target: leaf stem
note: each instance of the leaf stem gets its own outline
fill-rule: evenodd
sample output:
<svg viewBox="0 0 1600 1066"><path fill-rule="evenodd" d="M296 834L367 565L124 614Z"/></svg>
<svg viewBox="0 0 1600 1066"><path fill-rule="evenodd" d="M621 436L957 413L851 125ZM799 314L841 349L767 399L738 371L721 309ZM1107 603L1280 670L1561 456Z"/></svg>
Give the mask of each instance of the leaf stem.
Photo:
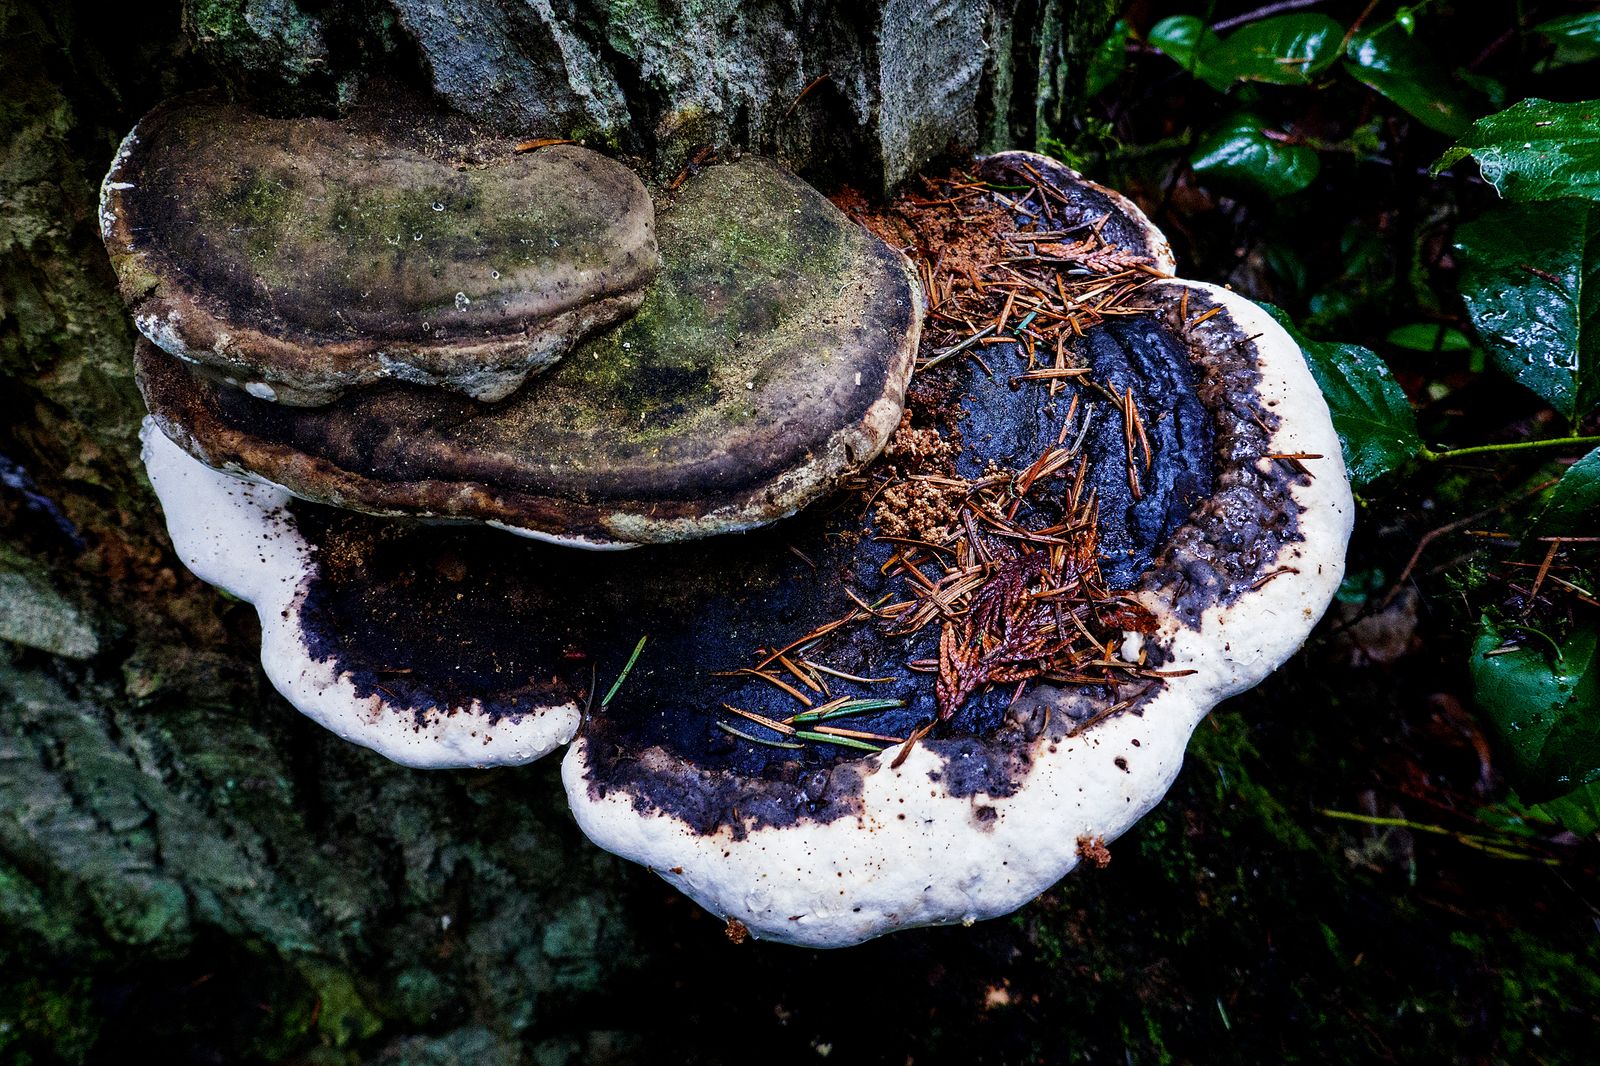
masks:
<svg viewBox="0 0 1600 1066"><path fill-rule="evenodd" d="M1600 436L1569 437L1519 442L1481 445L1435 450L1424 446L1419 453L1424 460L1432 462L1474 455L1557 447L1570 447L1600 444Z"/></svg>
<svg viewBox="0 0 1600 1066"><path fill-rule="evenodd" d="M1190 147L1195 139L1191 130L1184 133L1144 144L1120 146L1100 152L1099 156L1100 162L1108 162L1139 158Z"/></svg>
<svg viewBox="0 0 1600 1066"><path fill-rule="evenodd" d="M1331 809L1319 809L1318 813L1333 819L1360 823L1380 827L1401 828L1416 832L1423 832L1451 838L1461 844L1497 857L1536 862L1547 865L1559 865L1559 859L1540 855L1527 850L1512 850L1521 842L1503 835L1497 836L1453 831L1445 827L1401 818L1384 817Z"/></svg>

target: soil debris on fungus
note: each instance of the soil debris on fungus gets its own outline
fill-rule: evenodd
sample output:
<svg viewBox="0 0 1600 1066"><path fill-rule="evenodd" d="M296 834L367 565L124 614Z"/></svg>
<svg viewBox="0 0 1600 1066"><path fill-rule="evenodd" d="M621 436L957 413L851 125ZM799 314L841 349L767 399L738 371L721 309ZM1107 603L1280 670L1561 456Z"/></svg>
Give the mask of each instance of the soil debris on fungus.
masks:
<svg viewBox="0 0 1600 1066"><path fill-rule="evenodd" d="M1112 856L1103 837L1099 836L1079 836L1077 840L1077 851L1080 858L1093 864L1096 868L1103 869L1110 865Z"/></svg>
<svg viewBox="0 0 1600 1066"><path fill-rule="evenodd" d="M919 369L928 369L958 355L983 362L981 349L1008 342L1020 345L1026 356L1026 372L1055 371L1066 377L1082 375L1082 369L1066 366L1066 341L1114 315L1139 314L1152 309L1128 303L1130 297L1153 280L1171 276L1162 249L1152 247L1146 234L1107 226L1117 214L1112 207L1094 217L1082 218L1082 209L1029 161L1009 159L978 177L962 170L922 179L920 191L904 193L885 208L874 209L855 193L838 198L845 210L890 245L904 249L916 266L927 302Z"/></svg>

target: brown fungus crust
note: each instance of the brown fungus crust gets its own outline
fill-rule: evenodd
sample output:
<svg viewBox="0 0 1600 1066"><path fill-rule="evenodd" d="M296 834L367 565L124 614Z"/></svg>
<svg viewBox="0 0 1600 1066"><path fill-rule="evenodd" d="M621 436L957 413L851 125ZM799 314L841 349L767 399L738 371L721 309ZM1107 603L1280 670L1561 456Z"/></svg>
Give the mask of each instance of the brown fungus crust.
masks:
<svg viewBox="0 0 1600 1066"><path fill-rule="evenodd" d="M584 728L586 786L595 797L618 791L640 812L666 815L703 834L859 815L864 781L880 767L853 750L813 742L794 747L754 744L725 732L727 705L779 722L801 705L766 679L738 673L758 648L777 648L897 589L885 574L895 547L873 536L883 480L932 470L971 481L997 469L1022 470L1058 440L1073 403L1096 401L1080 439L1090 466L1106 584L1177 604L1185 625L1272 576L1269 568L1299 537L1292 489L1305 475L1288 462L1261 462L1278 420L1256 397L1258 377L1250 344L1200 290L1154 281L1140 292L1148 313L1107 317L1071 346L1072 362L1090 369L1094 386L1077 380L1019 386L961 359L918 377L900 445L852 489L786 522L747 535L605 556L573 553L466 529L396 529L389 523L296 503L299 526L327 559L301 603L303 628L316 658L332 658L362 692L381 693L391 707L459 706L477 698L492 715L516 715L529 698L591 704ZM938 626L907 634L865 619L796 654L873 682L827 677L831 694L900 701L849 721L863 732L904 737L935 724L920 746L939 758L930 786L954 797L1007 796L1024 787L1036 756L1114 713L1140 713L1161 692L1161 679L1144 673L1116 686L1035 684L1018 698L1010 685L983 686L941 722L931 677L903 665L935 657ZM1130 448L1122 420L1097 395L1128 389L1143 412L1153 454L1133 493L1119 458ZM1019 345L1003 342L984 349L986 362L1003 369L1023 362ZM600 704L641 635L650 639L610 704ZM1162 637L1144 641L1151 667L1165 660Z"/></svg>
<svg viewBox="0 0 1600 1066"><path fill-rule="evenodd" d="M899 420L921 317L918 297L903 257L851 222L801 181L771 164L753 159L703 170L660 217L663 271L636 316L586 343L554 369L493 406L415 386L393 385L368 389L316 410L267 403L207 378L145 344L137 356L146 401L169 435L211 465L247 470L306 498L364 511L492 521L553 537L623 544L674 540L751 527L793 512L876 454Z"/></svg>
<svg viewBox="0 0 1600 1066"><path fill-rule="evenodd" d="M555 360L585 335L635 310L658 266L652 204L641 181L620 163L576 145L557 145L519 155L510 142L481 138L463 119L395 106L359 108L345 119L263 117L244 108L190 97L164 104L141 120L105 179L102 221L107 249L140 330L169 350L285 403L323 403L350 387L388 377L445 385L489 400L506 394L527 374Z"/></svg>

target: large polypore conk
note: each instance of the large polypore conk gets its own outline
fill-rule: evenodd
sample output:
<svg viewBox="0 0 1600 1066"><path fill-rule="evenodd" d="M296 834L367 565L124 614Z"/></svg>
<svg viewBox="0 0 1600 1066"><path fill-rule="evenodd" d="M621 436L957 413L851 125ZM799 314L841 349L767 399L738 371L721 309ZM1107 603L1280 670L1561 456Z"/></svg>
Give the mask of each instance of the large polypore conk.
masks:
<svg viewBox="0 0 1600 1066"><path fill-rule="evenodd" d="M290 404L322 404L350 388L386 378L447 387L484 401L502 398L583 337L636 309L657 267L652 203L634 173L603 155L569 144L520 154L508 143L478 137L459 119L407 111L361 108L345 120L269 118L232 105L187 98L155 109L128 135L103 185L101 217L106 246L139 330L163 349L263 398Z"/></svg>
<svg viewBox="0 0 1600 1066"><path fill-rule="evenodd" d="M924 229L892 243L921 246L930 298L946 315L908 398L908 416L884 458L794 517L744 533L602 554L516 539L479 526L421 526L307 502L209 470L193 454L308 492L285 455L369 481L402 482L385 457L404 433L308 430L301 413L244 399L145 349L143 383L165 434L147 434L147 457L180 554L201 575L253 600L262 614L268 671L297 704L396 759L428 766L522 762L577 730L562 771L578 822L598 844L649 866L708 908L766 937L819 946L845 945L897 928L994 916L1026 902L1076 865L1081 845L1113 840L1166 792L1192 729L1218 700L1257 682L1298 647L1337 587L1353 508L1329 415L1294 343L1260 308L1220 288L1162 278L1172 264L1164 241L1127 202L1038 157L1008 152L913 207L960 202L934 248ZM630 369L593 426L680 416ZM524 389L562 397L560 411L605 367L582 349ZM960 327L949 277L990 278L997 317ZM675 270L670 218L693 194L662 212L663 289L671 293L709 267ZM264 592L252 546L291 544ZM972 220L1000 220L983 233L1005 246L975 264ZM676 483L636 516L676 520ZM1010 616L1050 630L1011 645ZM837 312L846 325L884 321L859 306ZM617 527L595 519L574 534L615 539ZM757 316L741 318L739 339L760 336ZM235 524L233 499L248 502L256 517ZM780 418L744 439L754 447Z"/></svg>

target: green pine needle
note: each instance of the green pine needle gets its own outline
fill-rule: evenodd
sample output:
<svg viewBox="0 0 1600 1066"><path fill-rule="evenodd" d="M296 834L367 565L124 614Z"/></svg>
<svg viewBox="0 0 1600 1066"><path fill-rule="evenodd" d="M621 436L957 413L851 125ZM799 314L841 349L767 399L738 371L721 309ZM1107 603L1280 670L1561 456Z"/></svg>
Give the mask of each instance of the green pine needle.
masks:
<svg viewBox="0 0 1600 1066"><path fill-rule="evenodd" d="M625 666L601 702L602 711L607 707L629 674L649 637L645 635L640 638Z"/></svg>

